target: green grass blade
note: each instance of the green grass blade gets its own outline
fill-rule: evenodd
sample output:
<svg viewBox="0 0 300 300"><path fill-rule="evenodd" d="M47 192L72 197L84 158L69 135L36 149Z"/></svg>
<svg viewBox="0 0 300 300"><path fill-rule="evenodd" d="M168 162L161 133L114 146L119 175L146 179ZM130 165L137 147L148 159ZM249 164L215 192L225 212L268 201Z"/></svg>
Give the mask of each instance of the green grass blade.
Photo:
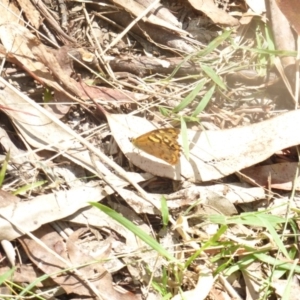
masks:
<svg viewBox="0 0 300 300"><path fill-rule="evenodd" d="M11 280L12 277L14 272L15 272L16 268L16 267L14 267L8 270L4 273L0 275L0 285L1 285L7 280Z"/></svg>
<svg viewBox="0 0 300 300"><path fill-rule="evenodd" d="M255 253L251 254L256 257L255 258L267 264L272 265L279 269L285 270L292 271L298 274L300 273L300 266L296 266L292 263L287 262L278 260L275 258L265 254L266 253Z"/></svg>
<svg viewBox="0 0 300 300"><path fill-rule="evenodd" d="M298 260L294 260L293 266L290 272L289 273L288 280L287 278L287 283L285 287L284 292L281 299L283 300L287 300L291 299L291 293L292 285L294 282L295 268L297 264Z"/></svg>
<svg viewBox="0 0 300 300"><path fill-rule="evenodd" d="M220 76L218 76L216 72L209 66L204 64L201 64L201 67L202 69L206 74L209 77L222 89L226 90L226 87Z"/></svg>
<svg viewBox="0 0 300 300"><path fill-rule="evenodd" d="M96 202L90 202L91 205L96 207L118 222L132 232L142 240L153 249L170 261L173 262L178 263L178 260L165 249L154 239L143 231L138 227L128 220L110 208Z"/></svg>
<svg viewBox="0 0 300 300"><path fill-rule="evenodd" d="M159 107L159 111L162 115L166 117L170 117L170 116L172 113L172 111L164 107L160 106Z"/></svg>
<svg viewBox="0 0 300 300"><path fill-rule="evenodd" d="M269 55L282 56L290 56L295 57L297 56L297 52L296 51L280 50L271 50L265 49L251 48L244 46L238 46L236 47L242 50L245 50L254 53L265 54Z"/></svg>
<svg viewBox="0 0 300 300"><path fill-rule="evenodd" d="M10 153L9 150L3 162L2 167L0 170L0 185L1 187L4 181L5 177L5 176L7 169L8 164L10 157Z"/></svg>
<svg viewBox="0 0 300 300"><path fill-rule="evenodd" d="M232 32L233 31L224 31L224 33L218 37L213 40L205 49L195 54L193 53L189 55L186 56L180 64L178 64L171 74L164 80L167 81L168 81L175 76L175 75L181 67L182 65L188 61L193 57L203 57L215 50L221 43L229 37Z"/></svg>
<svg viewBox="0 0 300 300"><path fill-rule="evenodd" d="M244 257L241 257L234 265L230 266L223 272L224 276L229 276L234 273L240 270L242 270L244 269L249 265L258 260L252 255L248 255Z"/></svg>
<svg viewBox="0 0 300 300"><path fill-rule="evenodd" d="M215 90L215 85L213 85L205 95L199 103L192 115L192 117L195 117L201 112L205 109L211 98Z"/></svg>
<svg viewBox="0 0 300 300"><path fill-rule="evenodd" d="M271 215L265 212L253 212L249 213L241 213L240 215L236 216L229 217L220 215L211 215L207 216L208 220L213 223L222 224L241 224L245 225L256 226L254 227L260 226L264 227L265 225L263 221L262 223L262 218L263 218L273 226L278 226L276 225L285 223L285 219L281 217L273 215Z"/></svg>
<svg viewBox="0 0 300 300"><path fill-rule="evenodd" d="M262 223L267 230L268 230L276 244L280 250L285 256L288 260L292 259L290 258L288 253L282 241L276 231L273 225L268 222L268 220L258 215L257 218L259 218Z"/></svg>
<svg viewBox="0 0 300 300"><path fill-rule="evenodd" d="M14 190L13 195L17 195L20 194L28 192L26 191L34 190L34 189L43 185L47 183L49 181L45 180L43 181L38 181L28 185L23 186L15 191Z"/></svg>
<svg viewBox="0 0 300 300"><path fill-rule="evenodd" d="M221 236L228 228L228 227L224 225L222 226L221 226L217 232L199 249L186 261L184 267L187 268L202 252L213 244L217 241L218 241Z"/></svg>
<svg viewBox="0 0 300 300"><path fill-rule="evenodd" d="M173 109L173 112L176 113L180 111L189 105L195 98L198 94L201 89L202 89L206 82L206 79L201 79L203 80L199 81L195 88L182 100L182 102Z"/></svg>
<svg viewBox="0 0 300 300"><path fill-rule="evenodd" d="M232 30L227 30L223 32L222 35L219 36L209 43L209 44L204 50L200 51L200 53L196 56L202 56L202 57L207 55L213 51L215 49L229 37L231 36Z"/></svg>
<svg viewBox="0 0 300 300"><path fill-rule="evenodd" d="M24 297L29 294L30 295L35 295L36 299L45 299L41 297L37 297L37 295L33 294L35 293L31 291L32 289L34 290L38 284L44 281L50 277L48 274L45 274L37 278L32 282L30 283L25 287L24 288L19 295L20 296L24 296Z"/></svg>

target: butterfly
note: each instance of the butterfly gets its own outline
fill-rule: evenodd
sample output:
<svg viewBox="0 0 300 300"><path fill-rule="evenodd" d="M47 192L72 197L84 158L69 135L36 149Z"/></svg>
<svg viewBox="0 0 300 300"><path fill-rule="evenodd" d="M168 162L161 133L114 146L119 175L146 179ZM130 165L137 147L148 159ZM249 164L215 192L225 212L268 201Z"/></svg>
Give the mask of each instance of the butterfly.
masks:
<svg viewBox="0 0 300 300"><path fill-rule="evenodd" d="M179 145L177 140L180 132L180 130L175 128L162 128L164 129L159 129L151 131L140 136L139 137L130 139L130 140L135 147L140 149L147 153L163 160L172 165L177 164L180 157L180 153L181 149Z"/></svg>

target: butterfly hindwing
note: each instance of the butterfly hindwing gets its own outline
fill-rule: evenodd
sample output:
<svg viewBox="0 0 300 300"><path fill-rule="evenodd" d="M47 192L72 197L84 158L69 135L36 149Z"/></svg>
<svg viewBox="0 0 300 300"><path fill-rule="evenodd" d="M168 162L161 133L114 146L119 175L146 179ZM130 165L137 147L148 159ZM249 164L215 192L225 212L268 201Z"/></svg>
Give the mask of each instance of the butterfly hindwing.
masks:
<svg viewBox="0 0 300 300"><path fill-rule="evenodd" d="M180 155L181 148L177 141L180 131L179 129L171 128L162 128L164 129L159 129L151 131L131 140L134 146L142 150L147 153L163 160L167 162L172 165L174 165L178 162Z"/></svg>

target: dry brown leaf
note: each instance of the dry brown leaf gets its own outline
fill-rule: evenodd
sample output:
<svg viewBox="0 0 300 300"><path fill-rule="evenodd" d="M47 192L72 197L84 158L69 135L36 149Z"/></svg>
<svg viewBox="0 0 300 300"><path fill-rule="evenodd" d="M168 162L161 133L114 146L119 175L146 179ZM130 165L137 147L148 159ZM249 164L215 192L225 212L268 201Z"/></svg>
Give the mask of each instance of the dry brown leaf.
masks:
<svg viewBox="0 0 300 300"><path fill-rule="evenodd" d="M90 257L87 262L88 257L82 253L82 260L72 265L75 269L76 267L82 275L82 278L80 278L72 272L62 272L70 267L65 264L51 253L46 251L44 248L29 238L24 236L19 239L24 249L31 260L37 267L47 274L56 274L50 277L69 294L74 293L83 296L92 296L93 294L85 280L81 279L86 279L98 290L99 294L103 296L104 299L128 299L135 300L135 296L129 293L124 294L120 293L113 288L111 275L98 263L95 263L90 266L82 267L83 259L85 264L96 260ZM68 261L68 254L62 238L49 226L45 225L33 233L35 236L49 248ZM79 251L79 250L72 247L72 251Z"/></svg>
<svg viewBox="0 0 300 300"><path fill-rule="evenodd" d="M88 200L99 201L108 195L101 187L86 187L75 188L67 191L62 191L51 194L38 196L32 200L24 202L20 202L16 203L12 201L6 206L1 208L0 217L0 239L12 240L23 235L23 232L18 230L11 222L18 224L21 230L24 230L30 232L38 228L44 224L60 219L64 218L76 212L80 209L89 206ZM17 197L10 196L10 197L17 198ZM5 199L9 199L7 196Z"/></svg>
<svg viewBox="0 0 300 300"><path fill-rule="evenodd" d="M165 7L161 1L155 5L152 10L152 13L157 17L179 28L180 24L178 20L170 11L170 10ZM152 2L151 0L136 0L139 4L145 7L145 8L149 6Z"/></svg>
<svg viewBox="0 0 300 300"><path fill-rule="evenodd" d="M31 282L33 282L39 277L43 275L41 271L40 271L34 266L33 265L17 264L15 268L19 271L13 273L11 278L9 279L16 283L27 284ZM45 286L49 287L54 285L54 283L50 278L46 279L42 282L38 281L35 282L35 286L39 288L41 287L45 287ZM3 274L7 272L12 269L9 267L1 267L0 270L0 274Z"/></svg>
<svg viewBox="0 0 300 300"><path fill-rule="evenodd" d="M89 225L98 228L110 228L116 232L124 238L126 242L125 243L121 240L113 242L113 249L115 254L133 253L136 260L140 257L143 261L147 263L149 269L153 270L153 272L159 272L160 268L158 268L158 262L160 263L162 259L161 258L157 259L156 255L151 251L147 251L147 254L141 250L142 245L146 245L131 232L109 217L104 213L94 207L90 207L80 211L73 216L68 217L67 220L79 224L86 225L86 221L88 220ZM132 222L137 225L145 232L150 235L152 233L151 229L132 209L127 206L113 201L109 201L108 205L123 215ZM122 256L122 260L127 266L129 271L133 277L141 276L141 268L137 265L132 265L132 256ZM117 260L109 261L109 266L108 271L112 268L119 268L120 264ZM166 246L170 247L170 243ZM140 204L142 207L144 204Z"/></svg>
<svg viewBox="0 0 300 300"><path fill-rule="evenodd" d="M131 180L123 169L109 158L102 152L52 115L43 108L27 97L21 94L13 87L0 77L0 82L6 87L0 90L0 104L8 106L12 105L10 99L14 99L13 107L17 110L13 113L7 110L7 113L26 141L32 146L41 149L39 150L47 149L52 151L59 152L65 157L93 173L102 175L105 179L109 174L109 178L117 182L121 182L120 186L116 186L113 182L108 184L114 188L123 187L130 182L143 196L147 201L151 202L151 196L145 193L136 182ZM24 113L19 112L25 109L29 112L39 117L29 119L24 117ZM113 173L105 166L103 162L115 169L120 175L129 182L125 181ZM91 154L93 157L97 156L101 159L91 159Z"/></svg>
<svg viewBox="0 0 300 300"><path fill-rule="evenodd" d="M44 85L52 88L57 92L64 94L68 91L83 99L88 99L91 97L108 101L122 102L123 101L130 102L140 100L142 97L136 93L125 92L103 87L90 87L82 83L79 83L70 77L71 70L70 65L70 59L68 55L68 47L63 47L57 51L42 44L39 39L35 36L26 28L18 24L12 23L7 23L0 26L0 38L6 50L18 63L22 67L33 77ZM61 61L66 62L61 65ZM57 82L62 82L62 86Z"/></svg>
<svg viewBox="0 0 300 300"><path fill-rule="evenodd" d="M11 86L7 82L0 78L5 86L6 84L6 88L0 90L0 103L8 107L12 107L17 110L13 111L6 111L22 135L30 145L41 150L46 149L53 151L60 152L69 159L94 173L98 173L95 170L88 151L81 145L83 144L73 139L76 138L80 140L83 139L67 126L52 116L43 108L27 97L21 95ZM106 175L110 173L106 167L99 162L98 166L102 173ZM34 116L29 118L24 112L30 113ZM14 99L14 103L12 104L10 99ZM96 148L95 153L98 151Z"/></svg>
<svg viewBox="0 0 300 300"><path fill-rule="evenodd" d="M251 167L245 169L241 171L241 175L245 175L251 179L250 181L244 178L244 180L251 184L255 183L260 185L260 186L273 188L278 189L287 190L291 190L293 187L295 177L298 166L298 163L294 162L288 162L286 163L281 163L261 166ZM295 189L300 191L300 175L296 180Z"/></svg>
<svg viewBox="0 0 300 300"><path fill-rule="evenodd" d="M49 72L48 67L52 70L55 75L61 76L61 81L67 84L66 87L71 85L76 82L68 76L65 76L56 59L51 52L48 47L44 46L27 28L15 23L8 23L0 25L0 38L7 52L14 56L14 57L19 63L22 66L33 75L34 74L35 78L44 84L53 88L58 91L64 92L64 89L57 82ZM70 90L77 94L78 92L76 88L71 86Z"/></svg>
<svg viewBox="0 0 300 300"><path fill-rule="evenodd" d="M18 197L11 194L5 191L0 189L0 208L3 209L10 206L12 207L16 207L20 201L20 199ZM0 240L2 240L1 238Z"/></svg>
<svg viewBox="0 0 300 300"><path fill-rule="evenodd" d="M35 29L38 29L40 26L42 22L42 18L39 12L33 4L29 1L19 0L18 3L24 12L28 20L32 25Z"/></svg>
<svg viewBox="0 0 300 300"><path fill-rule="evenodd" d="M200 272L199 270L199 275L195 288L191 290L183 292L182 291L174 297L170 299L175 300L179 300L183 299L196 300L204 300L210 298L208 297L210 293L210 292L213 287L215 279L211 273L212 271L207 268L208 267L202 266Z"/></svg>
<svg viewBox="0 0 300 300"><path fill-rule="evenodd" d="M238 20L232 17L224 11L218 8L216 5L213 0L204 0L200 1L198 0L189 0L190 4L196 9L206 14L214 23L232 26L236 26L240 23L239 22Z"/></svg>
<svg viewBox="0 0 300 300"><path fill-rule="evenodd" d="M47 252L45 248L35 242L28 237L24 236L19 238L21 244L27 255L34 264L41 270L46 274L58 274L69 267L51 253ZM52 250L65 259L67 259L67 255L63 240L57 233L53 232L53 229L49 225L45 225L34 232L34 235ZM67 293L71 293L73 288L75 291L75 285L78 284L78 280L73 274L63 275L59 276L53 276L53 280L63 288ZM86 284L81 281L83 290L85 287L85 295L90 295L90 291L86 286Z"/></svg>
<svg viewBox="0 0 300 300"><path fill-rule="evenodd" d="M295 134L295 128L300 127L300 111L292 111L262 122L248 126L226 130L218 131L196 131L188 130L188 138L190 145L190 162L182 154L179 164L172 166L162 161L135 148L129 140L129 138L135 137L152 130L156 129L152 123L142 118L122 115L112 115L108 117L111 130L115 139L126 156L136 165L140 168L158 176L167 177L178 181L182 177L191 181L200 182L221 178L262 161L269 157L277 151L300 143L300 137Z"/></svg>
<svg viewBox="0 0 300 300"><path fill-rule="evenodd" d="M159 35L157 33L160 29L154 25L152 26L147 23L141 22L131 28L131 32L132 32L138 35L143 36L153 44L153 42L156 46L171 50L172 51L176 50L184 53L184 54L191 53L195 53L195 47L191 45L191 40L193 45L194 44L198 45L197 41L193 40L189 38L185 42L185 37L169 31L170 30L161 30ZM120 25L126 28L131 24L134 20L131 15L125 12L116 12L110 14L110 19L111 19Z"/></svg>
<svg viewBox="0 0 300 300"><path fill-rule="evenodd" d="M81 96L83 99L87 99L92 98L96 100L101 99L101 101L105 101L110 102L117 106L121 105L120 104L136 102L146 98L148 96L141 94L128 91L123 91L116 89L109 88L105 87L91 86L88 85L83 82L80 83L76 82L77 89L81 91Z"/></svg>
<svg viewBox="0 0 300 300"><path fill-rule="evenodd" d="M184 36L189 35L186 31L174 26L172 23L166 22L166 21L151 13L146 15L146 17L142 18L143 20L156 25L172 30L172 31ZM139 17L144 12L146 8L142 5L137 2L138 1L128 0L113 0L114 3L122 7L133 15L137 17Z"/></svg>
<svg viewBox="0 0 300 300"><path fill-rule="evenodd" d="M263 296L263 292L261 290L261 282L259 281L263 280L264 276L261 264L261 262L253 262L241 270L243 275L244 280L246 285L247 299L258 299Z"/></svg>
<svg viewBox="0 0 300 300"><path fill-rule="evenodd" d="M299 21L300 10L299 1L297 0L276 0L277 5L286 17L297 33L299 36L300 34L300 19Z"/></svg>
<svg viewBox="0 0 300 300"><path fill-rule="evenodd" d="M298 282L292 282L288 279L276 279L274 278L272 283L271 286L275 289L276 293L279 297L283 299L286 294L287 286L291 287L290 288L290 293L288 294L289 300L297 300L299 299L300 289Z"/></svg>
<svg viewBox="0 0 300 300"><path fill-rule="evenodd" d="M113 289L112 284L112 280L111 276L105 268L101 262L107 259L111 256L111 242L114 240L109 238L106 239L108 243L100 243L97 239L93 245L88 237L86 243L81 237L90 230L82 228L70 235L66 243L67 250L69 259L73 265L84 265L89 263L89 262L97 260L98 263L87 265L82 268L80 268L80 272L87 278L93 279L93 284L98 285L99 292L103 295L104 299L119 299L121 295L117 291ZM91 255L88 253L94 253L95 247L99 247L100 244L103 248L101 254L97 253L97 256ZM135 298L133 296L132 300ZM98 277L96 276L98 273Z"/></svg>
<svg viewBox="0 0 300 300"><path fill-rule="evenodd" d="M276 48L278 50L287 50L292 51L296 49L296 45L295 40L294 33L289 23L289 22L285 16L281 11L276 3L276 0L270 0L269 3L270 8L269 10L271 25L275 42ZM280 57L280 59L284 67L290 65L294 65L295 61L295 57L288 56Z"/></svg>
<svg viewBox="0 0 300 300"><path fill-rule="evenodd" d="M18 8L15 3L8 0L1 0L0 2L0 6L2 11L5 11L5 13L2 13L0 21L0 25L1 25L7 22L14 23L12 22L23 24L22 19L20 16L21 14L20 10Z"/></svg>
<svg viewBox="0 0 300 300"><path fill-rule="evenodd" d="M250 7L255 14L260 15L265 12L266 12L266 6L264 1L258 0L246 0L247 5Z"/></svg>

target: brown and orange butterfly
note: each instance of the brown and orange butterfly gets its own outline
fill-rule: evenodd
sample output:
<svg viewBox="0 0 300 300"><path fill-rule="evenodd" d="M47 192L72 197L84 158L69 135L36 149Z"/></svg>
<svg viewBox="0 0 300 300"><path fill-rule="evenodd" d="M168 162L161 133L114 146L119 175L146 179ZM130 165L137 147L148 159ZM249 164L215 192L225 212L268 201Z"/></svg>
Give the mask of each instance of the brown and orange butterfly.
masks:
<svg viewBox="0 0 300 300"><path fill-rule="evenodd" d="M181 149L179 144L177 140L180 132L180 130L175 128L162 128L164 129L159 129L151 131L140 136L139 137L130 139L134 146L142 150L147 153L163 160L172 165L177 164L180 157L180 153Z"/></svg>

